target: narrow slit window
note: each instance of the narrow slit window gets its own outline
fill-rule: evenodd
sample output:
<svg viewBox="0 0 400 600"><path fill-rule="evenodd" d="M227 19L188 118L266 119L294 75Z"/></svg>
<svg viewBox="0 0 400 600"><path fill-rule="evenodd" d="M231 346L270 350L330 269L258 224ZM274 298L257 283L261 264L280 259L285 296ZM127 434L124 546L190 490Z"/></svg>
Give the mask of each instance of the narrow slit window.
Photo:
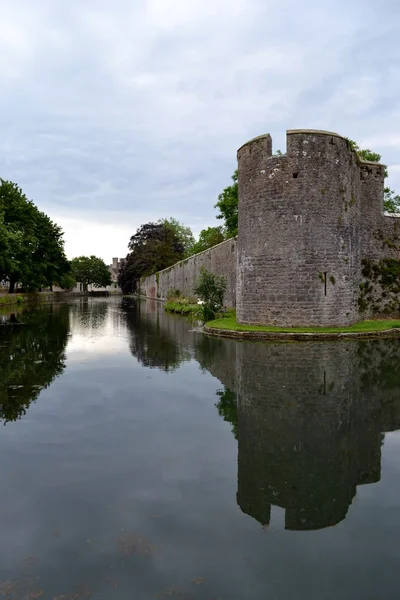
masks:
<svg viewBox="0 0 400 600"><path fill-rule="evenodd" d="M327 296L327 277L328 273L326 272L324 272L324 295Z"/></svg>
<svg viewBox="0 0 400 600"><path fill-rule="evenodd" d="M293 174L293 178L296 179L298 178L299 173L298 172L294 172Z"/></svg>

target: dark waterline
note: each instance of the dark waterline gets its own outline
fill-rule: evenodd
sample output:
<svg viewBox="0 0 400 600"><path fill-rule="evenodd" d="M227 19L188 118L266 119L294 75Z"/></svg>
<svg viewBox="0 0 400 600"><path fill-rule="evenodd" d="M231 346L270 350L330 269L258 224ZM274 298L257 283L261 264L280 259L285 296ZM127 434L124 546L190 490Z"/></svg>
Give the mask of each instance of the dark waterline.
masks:
<svg viewBox="0 0 400 600"><path fill-rule="evenodd" d="M397 600L400 595L400 416L400 350L397 340L277 344L251 343L209 338L193 331L186 319L164 314L158 302L126 303L119 299L80 299L69 304L55 304L15 315L24 325L0 328L0 598L69 600L89 597L144 600L155 598L215 600L269 599L286 600Z"/></svg>

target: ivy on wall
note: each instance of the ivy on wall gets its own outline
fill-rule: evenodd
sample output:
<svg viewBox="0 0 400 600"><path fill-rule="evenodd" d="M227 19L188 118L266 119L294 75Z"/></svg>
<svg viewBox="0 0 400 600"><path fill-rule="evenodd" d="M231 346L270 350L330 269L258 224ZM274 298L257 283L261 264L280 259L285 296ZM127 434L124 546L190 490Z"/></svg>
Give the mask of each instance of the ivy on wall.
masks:
<svg viewBox="0 0 400 600"><path fill-rule="evenodd" d="M392 236L386 236L382 229L378 229L374 234L375 238L382 242L382 248L384 249L386 248L394 250L400 250L399 240L400 242L400 237L398 228L398 224L396 222Z"/></svg>
<svg viewBox="0 0 400 600"><path fill-rule="evenodd" d="M366 259L362 260L362 273L364 280L360 285L360 290L358 300L358 304L360 312L364 312L370 310L374 313L383 313L387 314L400 312L400 261L392 258L387 258L377 261Z"/></svg>

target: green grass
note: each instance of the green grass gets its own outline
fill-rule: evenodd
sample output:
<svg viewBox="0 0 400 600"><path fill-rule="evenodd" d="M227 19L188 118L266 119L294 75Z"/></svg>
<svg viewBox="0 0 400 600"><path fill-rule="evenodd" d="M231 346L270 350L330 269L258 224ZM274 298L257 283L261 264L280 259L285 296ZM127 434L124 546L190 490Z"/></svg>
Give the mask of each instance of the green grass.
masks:
<svg viewBox="0 0 400 600"><path fill-rule="evenodd" d="M189 315L194 313L199 308L197 304L191 304L186 301L170 300L165 303L164 307L166 312L185 315Z"/></svg>
<svg viewBox="0 0 400 600"><path fill-rule="evenodd" d="M15 304L21 304L25 301L25 297L18 294L12 294L8 295L5 295L0 297L0 306L7 306Z"/></svg>
<svg viewBox="0 0 400 600"><path fill-rule="evenodd" d="M282 333L324 333L369 332L381 331L396 328L400 328L400 320L390 319L380 320L362 321L346 327L285 327L263 326L238 324L235 316L230 315L207 323L207 327L235 331L261 332Z"/></svg>

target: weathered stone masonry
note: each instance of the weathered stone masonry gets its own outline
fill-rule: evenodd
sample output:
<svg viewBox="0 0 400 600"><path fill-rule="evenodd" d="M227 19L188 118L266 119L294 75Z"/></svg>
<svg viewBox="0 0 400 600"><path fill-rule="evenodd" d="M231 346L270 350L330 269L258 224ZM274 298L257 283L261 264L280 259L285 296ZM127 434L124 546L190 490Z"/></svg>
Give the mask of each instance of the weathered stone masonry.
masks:
<svg viewBox="0 0 400 600"><path fill-rule="evenodd" d="M202 264L215 273L228 276L228 289L225 303L237 307L237 320L242 323L287 326L348 325L373 314L398 311L398 284L394 273L391 284L385 288L382 272L389 264L389 276L400 257L400 218L383 214L384 165L359 160L346 139L334 133L310 130L288 130L287 135L287 153L282 156L272 156L272 140L269 134L252 139L238 150L239 188L239 233L237 242L230 240L154 276L145 281L146 294L150 297L165 297L169 288L177 288L190 295Z"/></svg>
<svg viewBox="0 0 400 600"><path fill-rule="evenodd" d="M142 291L149 298L154 298L165 299L169 290L178 290L186 297L193 298L194 294L193 290L200 275L201 267L205 267L209 271L225 277L227 281L227 288L224 300L227 305L234 307L236 304L236 268L237 258L236 251L237 243L235 237L215 246L210 249L195 255L172 266L146 278L141 285Z"/></svg>

